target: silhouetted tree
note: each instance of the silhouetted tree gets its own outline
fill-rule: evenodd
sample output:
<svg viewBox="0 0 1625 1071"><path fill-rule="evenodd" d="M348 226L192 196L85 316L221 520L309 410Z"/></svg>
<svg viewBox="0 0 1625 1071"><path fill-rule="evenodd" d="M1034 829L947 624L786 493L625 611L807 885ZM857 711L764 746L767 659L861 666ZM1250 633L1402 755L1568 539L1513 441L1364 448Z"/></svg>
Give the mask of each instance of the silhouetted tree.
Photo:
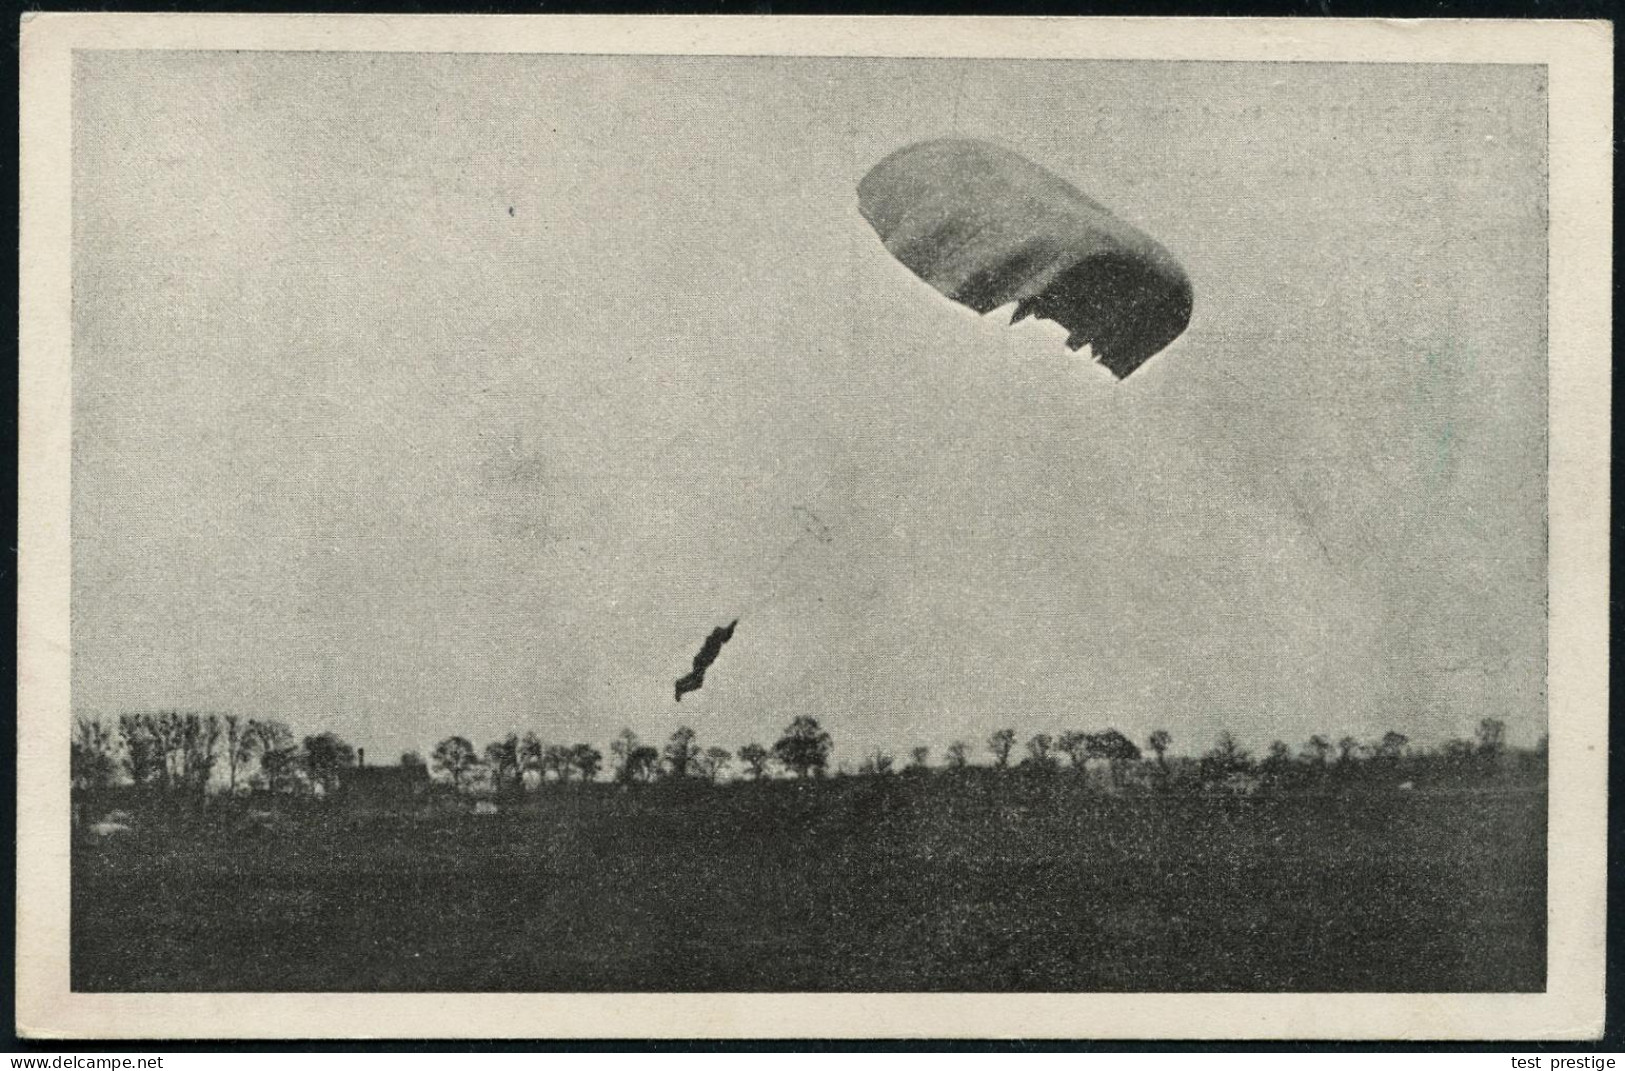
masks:
<svg viewBox="0 0 1625 1071"><path fill-rule="evenodd" d="M217 715L179 712L171 710L153 713L120 715L119 733L124 745L125 761L133 782L139 785L154 784L167 791L183 789L201 794L207 790L210 774L217 760L221 723Z"/></svg>
<svg viewBox="0 0 1625 1071"><path fill-rule="evenodd" d="M320 784L326 792L331 792L338 786L343 770L353 766L355 761L354 749L334 733L326 732L317 735L304 737L301 750L307 776L312 786Z"/></svg>
<svg viewBox="0 0 1625 1071"><path fill-rule="evenodd" d="M1215 747L1203 756L1200 762L1200 769L1203 780L1210 783L1222 781L1231 775L1250 771L1252 765L1251 758L1230 733L1224 732L1219 737Z"/></svg>
<svg viewBox="0 0 1625 1071"><path fill-rule="evenodd" d="M289 792L297 788L297 751L292 733L288 726L280 721L264 719L251 719L245 728L245 733L251 742L252 751L257 755L261 778L266 788L273 792Z"/></svg>
<svg viewBox="0 0 1625 1071"><path fill-rule="evenodd" d="M112 730L98 719L80 716L75 721L70 754L70 769L72 784L83 789L101 790L111 785L117 769L115 737Z"/></svg>
<svg viewBox="0 0 1625 1071"><path fill-rule="evenodd" d="M999 769L1005 769L1008 765L1010 755L1015 743L1016 736L1013 729L1005 728L995 732L988 738L988 748L994 759L994 766Z"/></svg>
<svg viewBox="0 0 1625 1071"><path fill-rule="evenodd" d="M1408 742L1408 737L1401 733L1394 731L1389 731L1384 734L1376 748L1376 756L1388 764L1396 764L1401 757Z"/></svg>
<svg viewBox="0 0 1625 1071"><path fill-rule="evenodd" d="M727 768L732 760L732 753L725 748L714 746L706 748L696 761L698 770L702 777L713 783L725 776Z"/></svg>
<svg viewBox="0 0 1625 1071"><path fill-rule="evenodd" d="M1089 756L1087 744L1090 734L1075 730L1066 730L1055 741L1055 749L1066 755L1071 768L1078 774L1084 773Z"/></svg>
<svg viewBox="0 0 1625 1071"><path fill-rule="evenodd" d="M621 783L629 783L636 779L637 772L632 763L632 757L641 745L637 734L629 728L624 728L621 732L610 744L610 751L614 759L614 780Z"/></svg>
<svg viewBox="0 0 1625 1071"><path fill-rule="evenodd" d="M491 774L493 789L499 793L510 791L516 794L522 794L524 785L523 778L524 768L521 749L521 741L517 734L510 733L502 739L488 744L485 750L485 760Z"/></svg>
<svg viewBox="0 0 1625 1071"><path fill-rule="evenodd" d="M701 749L694 743L696 736L695 731L686 726L679 726L672 734L664 750L664 759L670 776L681 779L690 775L691 768L701 753Z"/></svg>
<svg viewBox="0 0 1625 1071"><path fill-rule="evenodd" d="M910 753L910 770L923 771L927 769L928 765L930 750L929 746L915 746Z"/></svg>
<svg viewBox="0 0 1625 1071"><path fill-rule="evenodd" d="M1022 764L1037 772L1045 773L1054 771L1057 761L1052 754L1054 743L1053 737L1047 733L1040 732L1031 737L1025 744L1028 755Z"/></svg>
<svg viewBox="0 0 1625 1071"><path fill-rule="evenodd" d="M823 776L832 747L832 738L821 727L817 719L806 714L795 718L774 746L774 753L780 764L800 777Z"/></svg>
<svg viewBox="0 0 1625 1071"><path fill-rule="evenodd" d="M181 714L176 711L160 711L155 713L142 715L142 721L157 758L158 783L166 793L181 784L184 771L184 726Z"/></svg>
<svg viewBox="0 0 1625 1071"><path fill-rule="evenodd" d="M569 748L570 765L576 769L583 782L592 782L597 776L602 764L602 753L590 744L582 743Z"/></svg>
<svg viewBox="0 0 1625 1071"><path fill-rule="evenodd" d="M639 782L652 781L658 774L660 767L660 751L653 746L640 744L632 748L626 757L627 780Z"/></svg>
<svg viewBox="0 0 1625 1071"><path fill-rule="evenodd" d="M1286 784L1293 769L1293 760L1291 748L1284 741L1276 740L1270 744L1265 758L1260 764L1260 776L1271 789L1279 789Z"/></svg>
<svg viewBox="0 0 1625 1071"><path fill-rule="evenodd" d="M454 735L439 742L430 755L435 768L449 777L455 790L460 792L466 780L477 764L478 757L473 744L464 737Z"/></svg>
<svg viewBox="0 0 1625 1071"><path fill-rule="evenodd" d="M766 747L758 743L750 743L743 746L738 750L737 755L752 780L761 780L767 773L768 765L771 760L772 756Z"/></svg>
<svg viewBox="0 0 1625 1071"><path fill-rule="evenodd" d="M1464 739L1456 738L1445 741L1441 750L1443 759L1447 766L1458 770L1469 765L1478 753L1475 741Z"/></svg>
<svg viewBox="0 0 1625 1071"><path fill-rule="evenodd" d="M968 764L968 745L963 741L956 740L946 748L945 755L947 767L952 770L963 770Z"/></svg>
<svg viewBox="0 0 1625 1071"><path fill-rule="evenodd" d="M527 731L521 739L518 748L518 758L521 779L525 772L535 772L539 782L545 778L544 760L546 746L534 731Z"/></svg>
<svg viewBox="0 0 1625 1071"><path fill-rule="evenodd" d="M147 718L141 714L121 714L118 718L118 730L122 745L123 761L127 774L136 786L148 786L159 782L162 759L150 730Z"/></svg>
<svg viewBox="0 0 1625 1071"><path fill-rule="evenodd" d="M556 780L562 783L568 782L575 767L573 748L565 745L547 745L543 749L539 767L539 775L544 778L548 772L552 772Z"/></svg>
<svg viewBox="0 0 1625 1071"><path fill-rule="evenodd" d="M1305 746L1303 754L1306 760L1318 767L1325 767L1328 763L1329 756L1333 748L1332 744L1323 736L1318 734L1310 737Z"/></svg>
<svg viewBox="0 0 1625 1071"><path fill-rule="evenodd" d="M1481 720L1476 732L1478 751L1484 757L1491 760L1498 759L1504 750L1505 722L1499 719L1487 717Z"/></svg>
<svg viewBox="0 0 1625 1071"><path fill-rule="evenodd" d="M1138 747L1120 731L1108 728L1102 732L1086 735L1085 747L1090 757L1103 760L1107 763L1111 782L1114 787L1120 783L1122 768L1129 763L1137 761L1141 754Z"/></svg>
<svg viewBox="0 0 1625 1071"><path fill-rule="evenodd" d="M213 769L218 759L218 748L222 730L220 718L216 715L191 712L183 716L180 722L181 771L179 781L187 791L201 796L207 793Z"/></svg>
<svg viewBox="0 0 1625 1071"><path fill-rule="evenodd" d="M859 775L875 775L884 776L891 773L893 766L893 756L877 750L865 757L859 765Z"/></svg>
<svg viewBox="0 0 1625 1071"><path fill-rule="evenodd" d="M1339 757L1339 766L1348 767L1356 760L1360 746L1358 740L1351 736L1346 735L1339 739L1337 746Z"/></svg>
<svg viewBox="0 0 1625 1071"><path fill-rule="evenodd" d="M238 772L252 761L252 747L244 721L239 715L229 713L222 716L222 722L224 734L224 749L228 778L227 795L236 796Z"/></svg>
<svg viewBox="0 0 1625 1071"><path fill-rule="evenodd" d="M1155 755L1157 765L1164 773L1167 769L1165 755L1172 742L1170 734L1165 730L1159 729L1151 733L1148 739L1148 746Z"/></svg>

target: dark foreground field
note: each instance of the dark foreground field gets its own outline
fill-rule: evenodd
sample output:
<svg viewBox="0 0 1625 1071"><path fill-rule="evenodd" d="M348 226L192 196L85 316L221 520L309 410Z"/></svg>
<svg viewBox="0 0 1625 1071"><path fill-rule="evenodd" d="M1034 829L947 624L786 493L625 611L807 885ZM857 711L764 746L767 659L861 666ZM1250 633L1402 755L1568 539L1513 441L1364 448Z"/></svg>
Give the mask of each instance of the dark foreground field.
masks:
<svg viewBox="0 0 1625 1071"><path fill-rule="evenodd" d="M861 778L804 785L785 782L686 792L679 786L550 793L494 817L449 810L396 815L310 809L271 823L220 810L204 817L136 815L134 831L73 849L72 985L79 991L392 991L907 990L972 991L1538 991L1545 987L1545 793L1535 792L1390 793L1230 800L1177 797L1110 798L1009 779L952 784L948 778Z"/></svg>

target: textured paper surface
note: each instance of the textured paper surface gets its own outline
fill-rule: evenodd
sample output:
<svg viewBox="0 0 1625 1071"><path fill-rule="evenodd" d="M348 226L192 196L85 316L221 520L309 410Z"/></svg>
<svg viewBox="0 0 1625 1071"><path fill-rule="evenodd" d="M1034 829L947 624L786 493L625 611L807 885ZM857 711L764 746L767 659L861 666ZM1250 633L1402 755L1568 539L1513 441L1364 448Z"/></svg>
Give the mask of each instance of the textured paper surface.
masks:
<svg viewBox="0 0 1625 1071"><path fill-rule="evenodd" d="M19 724L18 1019L22 1031L41 1037L1061 1037L1550 1038L1595 1036L1601 1030L1605 852L1606 651L1611 28L1596 23L1406 23L1270 20L872 20L817 19L37 16L23 23L22 447ZM71 435L71 56L74 49L307 51L1098 59L1534 65L1545 70L1549 116L1549 543L1548 718L1551 737L1549 990L1542 995L738 995L719 994L559 995L118 995L69 993L67 958L69 647L68 477Z"/></svg>

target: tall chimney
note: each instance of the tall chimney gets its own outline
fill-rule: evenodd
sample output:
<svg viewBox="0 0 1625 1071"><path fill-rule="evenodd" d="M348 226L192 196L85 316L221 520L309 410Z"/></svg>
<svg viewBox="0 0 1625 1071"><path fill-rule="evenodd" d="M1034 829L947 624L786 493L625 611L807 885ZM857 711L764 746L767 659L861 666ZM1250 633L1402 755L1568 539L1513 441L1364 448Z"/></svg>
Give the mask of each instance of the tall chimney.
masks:
<svg viewBox="0 0 1625 1071"><path fill-rule="evenodd" d="M357 748L357 763L358 767L364 767L365 763L365 752L364 748Z"/></svg>

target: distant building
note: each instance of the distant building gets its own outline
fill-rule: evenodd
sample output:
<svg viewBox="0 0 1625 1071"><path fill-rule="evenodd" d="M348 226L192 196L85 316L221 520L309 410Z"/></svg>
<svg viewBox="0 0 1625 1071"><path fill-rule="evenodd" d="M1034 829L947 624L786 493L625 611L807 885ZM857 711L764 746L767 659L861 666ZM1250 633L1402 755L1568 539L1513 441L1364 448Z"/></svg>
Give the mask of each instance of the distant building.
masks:
<svg viewBox="0 0 1625 1071"><path fill-rule="evenodd" d="M430 780L427 766L421 763L405 763L393 766L369 767L365 766L365 750L357 751L357 765L344 771L341 782L343 795L346 803L384 807L410 805L421 801L428 795Z"/></svg>

